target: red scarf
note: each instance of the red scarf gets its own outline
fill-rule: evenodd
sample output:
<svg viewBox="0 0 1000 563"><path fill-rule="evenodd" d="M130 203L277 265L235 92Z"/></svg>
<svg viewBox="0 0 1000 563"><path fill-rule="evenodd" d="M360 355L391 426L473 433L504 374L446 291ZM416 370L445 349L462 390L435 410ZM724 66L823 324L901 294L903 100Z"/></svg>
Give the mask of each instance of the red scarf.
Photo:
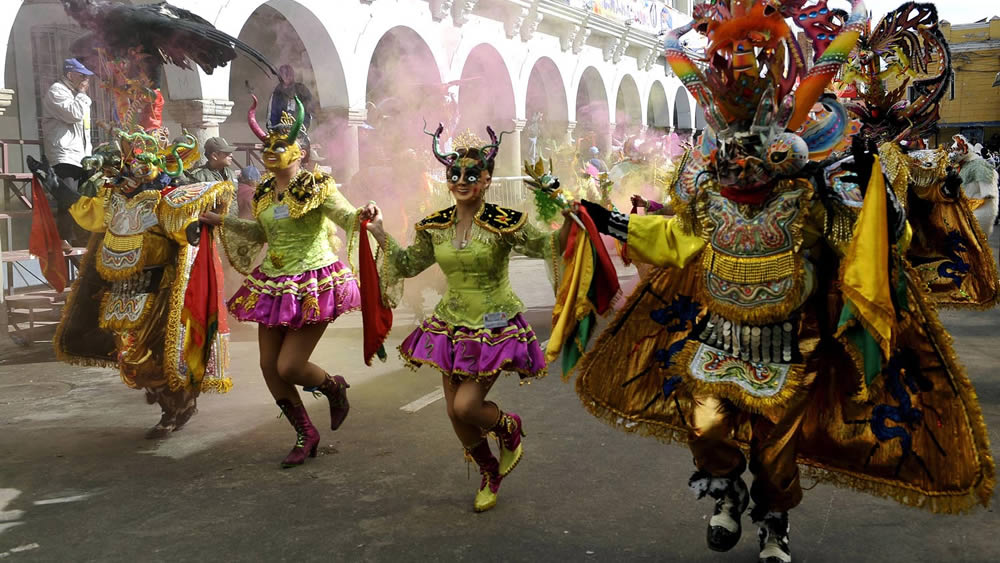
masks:
<svg viewBox="0 0 1000 563"><path fill-rule="evenodd" d="M393 316L390 308L383 306L378 271L368 237L367 228L368 220L361 222L359 233L359 268L363 329L363 354L366 365L370 366L375 355L381 351L384 342L391 329ZM379 356L384 361L384 350Z"/></svg>
<svg viewBox="0 0 1000 563"><path fill-rule="evenodd" d="M44 190L37 178L32 177L32 222L29 243L29 252L38 258L43 275L51 287L60 293L65 289L68 279L68 271L67 262L62 250L62 240L60 236Z"/></svg>
<svg viewBox="0 0 1000 563"><path fill-rule="evenodd" d="M186 327L183 356L189 368L189 376L193 383L200 383L205 374L213 341L218 332L228 332L225 326L225 314L221 318L221 328L219 312L222 298L221 263L215 250L212 229L202 226L199 244L185 293L182 315L182 322Z"/></svg>

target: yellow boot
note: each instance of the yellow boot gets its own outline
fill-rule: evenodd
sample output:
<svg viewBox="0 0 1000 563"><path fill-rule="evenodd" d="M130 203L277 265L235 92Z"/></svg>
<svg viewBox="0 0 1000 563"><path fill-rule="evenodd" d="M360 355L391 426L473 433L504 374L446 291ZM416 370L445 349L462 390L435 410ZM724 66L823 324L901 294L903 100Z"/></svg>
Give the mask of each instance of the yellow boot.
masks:
<svg viewBox="0 0 1000 563"><path fill-rule="evenodd" d="M521 439L524 436L522 422L519 416L514 413L505 413L501 411L498 421L491 430L495 433L498 439L500 451L499 472L502 477L506 477L517 465L523 456L523 447Z"/></svg>
<svg viewBox="0 0 1000 563"><path fill-rule="evenodd" d="M474 512L481 512L491 509L496 505L498 498L498 492L502 477L499 472L499 462L490 450L488 441L484 438L474 446L466 449L467 454L476 462L482 475L482 480L474 502Z"/></svg>

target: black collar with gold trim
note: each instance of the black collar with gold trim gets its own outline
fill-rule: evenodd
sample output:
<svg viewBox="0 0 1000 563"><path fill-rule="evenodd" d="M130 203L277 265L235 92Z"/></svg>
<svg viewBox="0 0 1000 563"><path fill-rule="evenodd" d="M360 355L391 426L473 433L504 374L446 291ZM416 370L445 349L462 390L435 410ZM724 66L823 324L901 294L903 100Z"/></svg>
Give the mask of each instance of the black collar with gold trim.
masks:
<svg viewBox="0 0 1000 563"><path fill-rule="evenodd" d="M523 226L526 221L526 215L522 212L507 208L503 208L491 203L485 203L475 218L475 222L481 227L495 233L502 234L515 232ZM417 230L450 228L453 224L455 219L456 206L453 206L437 212L421 220L416 226Z"/></svg>

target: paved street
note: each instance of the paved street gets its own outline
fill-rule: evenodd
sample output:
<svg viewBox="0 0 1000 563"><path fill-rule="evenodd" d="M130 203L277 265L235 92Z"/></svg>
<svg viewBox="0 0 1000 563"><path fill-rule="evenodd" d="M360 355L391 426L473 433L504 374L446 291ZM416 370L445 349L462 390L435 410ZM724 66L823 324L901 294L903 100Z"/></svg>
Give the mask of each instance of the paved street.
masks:
<svg viewBox="0 0 1000 563"><path fill-rule="evenodd" d="M480 478L466 462L439 400L410 414L400 408L438 389L440 376L427 369L413 375L392 353L388 363L366 368L361 361L360 314L340 321L328 331L315 358L320 365L349 378L352 412L336 434L321 424L322 454L302 467L283 471L277 465L294 441L294 432L278 413L259 376L253 332L241 331L232 349L236 388L228 396L203 396L199 413L185 429L163 442L144 441L142 432L158 418L157 408L144 404L141 393L127 389L110 370L67 366L50 360L32 363L0 362L0 559L7 561L475 561L756 561L756 533L747 518L743 541L729 554L715 554L705 548L705 526L712 505L696 501L685 485L692 467L688 450L611 429L585 412L573 389L556 374L525 387L508 377L496 385L495 398L524 417L526 458L502 486L499 506L485 514L473 514L471 503ZM1000 516L981 508L967 517L937 516L851 491L818 484L792 516L791 544L796 561L1000 561ZM999 311L943 314L978 390L997 455L1000 442L1000 377L995 373ZM512 278L529 308L529 319L546 339L551 298L540 261L517 260ZM406 335L413 318L401 310L391 337L393 347ZM328 422L325 401L305 398L315 422Z"/></svg>

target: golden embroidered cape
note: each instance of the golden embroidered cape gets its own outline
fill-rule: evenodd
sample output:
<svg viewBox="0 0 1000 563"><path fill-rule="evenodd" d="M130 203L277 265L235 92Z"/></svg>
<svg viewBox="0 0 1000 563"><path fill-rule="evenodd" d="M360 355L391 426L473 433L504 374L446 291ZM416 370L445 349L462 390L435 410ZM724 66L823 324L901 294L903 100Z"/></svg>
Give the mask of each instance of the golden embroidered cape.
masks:
<svg viewBox="0 0 1000 563"><path fill-rule="evenodd" d="M907 234L886 255L896 316L890 323L892 338L865 350L846 334L850 323L866 323L872 319L842 318L846 302L841 283L856 283L844 277L857 215L840 201L821 201L802 181L784 180L761 206L738 205L722 197L712 181L699 180L698 169L684 169L673 189L672 202L678 217L631 216L627 241L634 259L655 265L580 365L576 388L585 407L595 416L625 431L651 435L668 442L689 440L693 393L726 398L743 411L735 438L749 448L752 415L776 419L787 400L807 394L810 402L798 438L798 458L808 475L937 512L959 513L989 502L995 483L995 467L977 397L917 272L900 256L908 240ZM879 357L879 344L890 346L876 379L866 379L864 358Z"/></svg>
<svg viewBox="0 0 1000 563"><path fill-rule="evenodd" d="M196 223L201 213L227 204L235 189L230 182L192 184L163 190L146 189L130 196L113 187L101 188L94 197L81 197L69 210L78 223L93 234L65 307L54 341L58 359L72 364L118 367L123 381L131 387L147 388L167 384L172 390L181 388L225 392L232 386L228 373L228 333L216 334L204 378L197 382L190 377L182 352L184 338L181 317L190 272L200 248L188 243L189 226Z"/></svg>

